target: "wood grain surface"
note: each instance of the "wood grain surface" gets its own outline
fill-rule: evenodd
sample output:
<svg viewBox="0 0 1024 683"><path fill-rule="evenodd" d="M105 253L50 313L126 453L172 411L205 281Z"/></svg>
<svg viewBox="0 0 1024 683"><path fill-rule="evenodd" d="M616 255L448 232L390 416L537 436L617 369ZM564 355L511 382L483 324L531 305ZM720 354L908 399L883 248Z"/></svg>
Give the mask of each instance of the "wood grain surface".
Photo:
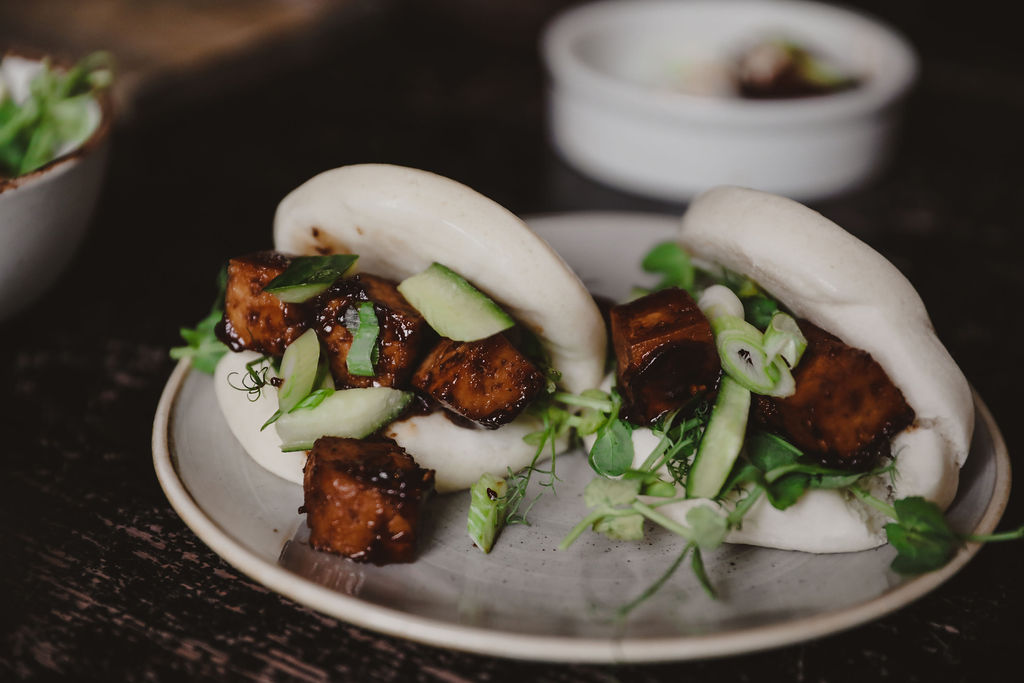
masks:
<svg viewBox="0 0 1024 683"><path fill-rule="evenodd" d="M259 78L147 108L119 127L103 196L86 244L59 283L32 309L0 326L0 680L549 681L702 681L1017 681L1024 609L1024 543L986 547L962 572L930 595L888 617L825 639L740 657L650 666L594 666L517 662L430 647L356 628L297 605L240 575L198 540L171 509L153 474L149 437L156 403L173 365L166 354L182 324L191 324L207 312L216 270L225 257L269 246L272 213L281 196L318 171L348 163L379 161L423 167L464 181L521 214L563 210L610 209L680 212L683 206L647 201L595 184L564 165L547 146L544 124L544 75L536 54L536 30L564 2L440 0L402 4L334 25L329 39L291 64ZM1024 76L1019 45L995 1L953 11L913 0L852 3L884 17L910 35L921 52L924 70L892 168L879 183L816 207L883 252L919 287L939 333L1001 425L1016 466L1024 432L1018 413L1023 376L1016 343L1024 334L1018 303L1024 299L1021 239ZM1003 526L1024 523L1020 493L1012 497Z"/></svg>

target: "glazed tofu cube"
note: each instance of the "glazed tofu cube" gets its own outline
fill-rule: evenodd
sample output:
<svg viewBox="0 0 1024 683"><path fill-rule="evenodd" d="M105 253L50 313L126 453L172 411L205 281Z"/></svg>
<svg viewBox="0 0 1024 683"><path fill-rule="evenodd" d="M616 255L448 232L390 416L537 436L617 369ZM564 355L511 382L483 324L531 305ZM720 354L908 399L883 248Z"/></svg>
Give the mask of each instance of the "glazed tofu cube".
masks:
<svg viewBox="0 0 1024 683"><path fill-rule="evenodd" d="M336 383L342 387L359 387L380 386L397 387L406 386L418 360L436 335L423 318L398 291L394 283L382 278L366 274L362 274L340 280L317 299L314 326L324 345ZM345 324L354 325L358 318L359 304L368 301L373 302L379 326L378 349L379 353L373 376L352 375L348 370L347 358L353 339L353 333Z"/></svg>
<svg viewBox="0 0 1024 683"><path fill-rule="evenodd" d="M639 299L613 307L609 313L612 342L616 357L618 387L624 402L624 417L637 424L651 424L664 414L682 406L699 392L715 387L720 373L720 363L709 322L686 291L676 288L655 292Z"/></svg>
<svg viewBox="0 0 1024 683"><path fill-rule="evenodd" d="M309 324L309 307L305 304L291 304L283 302L272 294L263 291L266 285L286 270L290 263L290 258L277 252L265 251L231 259L228 265L228 277L225 295L225 310L223 319L216 329L217 336L234 351L249 350L273 356L281 356L287 346L305 331Z"/></svg>
<svg viewBox="0 0 1024 683"><path fill-rule="evenodd" d="M443 338L421 364L412 379L413 386L437 401L448 410L483 427L493 429L513 420L545 388L546 378L529 359L515 348L502 333L484 339L471 342L458 342Z"/></svg>
<svg viewBox="0 0 1024 683"><path fill-rule="evenodd" d="M421 506L434 487L434 471L420 468L409 454L391 440L323 437L315 442L304 469L304 505L299 512L305 512L312 548L345 556L357 561L378 564L410 562L414 559Z"/></svg>
<svg viewBox="0 0 1024 683"><path fill-rule="evenodd" d="M880 366L867 352L852 347L810 323L800 320L799 325L808 342L805 353L794 371L797 392L788 398L755 397L755 419L763 425L785 437L806 453L815 456L824 464L859 469L869 469L883 455L888 455L890 438L914 422L914 412Z"/></svg>

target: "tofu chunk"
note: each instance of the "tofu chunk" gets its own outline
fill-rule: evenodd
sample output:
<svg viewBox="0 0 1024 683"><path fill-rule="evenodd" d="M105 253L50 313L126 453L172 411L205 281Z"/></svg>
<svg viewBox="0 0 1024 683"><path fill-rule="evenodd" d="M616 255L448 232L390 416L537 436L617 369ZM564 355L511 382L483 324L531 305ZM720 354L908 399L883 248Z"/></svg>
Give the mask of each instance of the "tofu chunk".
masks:
<svg viewBox="0 0 1024 683"><path fill-rule="evenodd" d="M720 375L720 362L709 322L686 291L671 287L611 308L609 315L612 344L616 356L618 388L624 400L623 414L629 421L643 425L651 424L664 414L684 405L699 392L714 388Z"/></svg>
<svg viewBox="0 0 1024 683"><path fill-rule="evenodd" d="M515 348L502 333L484 339L471 342L459 342L443 338L424 360L414 375L412 381L413 386L437 401L448 410L485 428L494 429L514 419L545 388L546 378L529 359Z"/></svg>
<svg viewBox="0 0 1024 683"><path fill-rule="evenodd" d="M420 468L409 454L391 440L323 437L315 442L304 469L304 504L299 512L305 512L312 548L342 555L357 561L378 564L410 562L414 559L421 506L434 487L434 471Z"/></svg>
<svg viewBox="0 0 1024 683"><path fill-rule="evenodd" d="M310 315L307 304L291 304L283 302L272 294L263 291L266 285L286 270L290 263L289 257L276 252L265 251L231 259L228 265L228 277L225 295L225 311L223 319L216 328L217 337L235 351L250 350L273 356L281 356L287 346L308 328Z"/></svg>
<svg viewBox="0 0 1024 683"><path fill-rule="evenodd" d="M796 394L786 398L756 397L754 413L758 422L788 439L798 447L827 465L855 469L870 469L882 455L888 455L890 439L915 421L914 412L877 362L866 352L847 345L839 339L802 319L798 323L808 342L806 351L794 371Z"/></svg>
<svg viewBox="0 0 1024 683"><path fill-rule="evenodd" d="M336 383L342 387L360 387L379 386L398 387L407 386L409 378L423 353L435 339L436 335L423 318L405 299L391 281L368 274L362 274L340 280L318 298L314 315L314 326L324 345ZM347 367L347 356L354 336L345 323L354 324L358 319L359 304L368 301L373 302L380 330L378 340L379 355L373 376L358 376L350 374Z"/></svg>

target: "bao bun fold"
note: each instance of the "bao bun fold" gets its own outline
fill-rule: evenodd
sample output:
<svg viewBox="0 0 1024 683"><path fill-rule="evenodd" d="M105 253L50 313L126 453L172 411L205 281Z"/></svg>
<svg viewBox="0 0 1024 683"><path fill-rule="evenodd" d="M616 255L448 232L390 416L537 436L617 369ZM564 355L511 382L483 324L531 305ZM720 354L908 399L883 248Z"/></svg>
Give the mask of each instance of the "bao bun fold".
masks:
<svg viewBox="0 0 1024 683"><path fill-rule="evenodd" d="M879 477L869 485L885 500L919 495L947 508L956 493L959 471L967 457L973 431L974 408L971 391L966 379L936 335L920 297L906 278L881 255L813 210L780 196L734 187L720 187L704 193L694 201L683 218L678 241L698 260L722 266L751 278L798 317L806 319L852 346L865 350L879 363L916 413L914 425L895 436L891 449L898 461L896 478ZM796 505L780 512L761 499L744 519L743 528L730 534L729 541L815 552L856 551L885 543L882 526L887 520L838 491L810 490ZM682 520L690 502L671 512Z"/></svg>
<svg viewBox="0 0 1024 683"><path fill-rule="evenodd" d="M428 172L396 166L371 164L348 166L321 173L291 192L278 206L274 226L274 249L293 255L352 253L360 256L355 269L399 282L438 261L460 274L533 333L547 351L552 366L561 373L561 387L576 394L601 382L605 355L605 333L602 318L590 294L557 253L512 213L463 184ZM436 486L440 492L468 488L484 471L502 475L530 464L536 448L523 442L522 436L538 428L539 422L525 414L498 430L473 430L456 426L439 413L394 422L382 432L405 448L421 467L436 469ZM301 483L303 457L279 453L271 470L295 483ZM247 411L249 424L230 422L234 433L256 431L268 415ZM239 436L241 442L261 463L273 454ZM223 374L245 362L235 354L227 355ZM228 387L221 399L222 405L239 403L228 391L246 397ZM277 446L276 435L268 428L259 439ZM225 415L238 413L225 407ZM223 383L218 369L218 387Z"/></svg>

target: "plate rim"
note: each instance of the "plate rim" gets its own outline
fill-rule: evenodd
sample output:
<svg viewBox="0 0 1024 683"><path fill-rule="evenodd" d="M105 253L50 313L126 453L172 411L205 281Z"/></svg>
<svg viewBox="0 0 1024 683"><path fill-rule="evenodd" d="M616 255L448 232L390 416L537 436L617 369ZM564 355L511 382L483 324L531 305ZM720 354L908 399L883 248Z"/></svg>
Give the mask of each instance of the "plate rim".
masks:
<svg viewBox="0 0 1024 683"><path fill-rule="evenodd" d="M862 624L903 607L930 592L956 574L980 550L981 543L966 542L944 568L916 577L863 603L829 612L802 616L783 622L712 634L646 638L543 636L470 626L413 615L335 591L267 561L237 541L204 512L188 490L178 472L170 434L178 395L192 369L189 359L179 361L163 389L154 418L152 437L153 464L160 486L177 515L213 551L244 575L303 605L350 624L440 648L513 659L567 663L635 663L692 660L749 653L827 636ZM1012 482L1010 460L1005 441L987 406L972 386L975 407L992 440L996 469L994 490L973 533L990 533L995 529L1007 505ZM626 213L622 212L574 212L537 216L543 218Z"/></svg>

